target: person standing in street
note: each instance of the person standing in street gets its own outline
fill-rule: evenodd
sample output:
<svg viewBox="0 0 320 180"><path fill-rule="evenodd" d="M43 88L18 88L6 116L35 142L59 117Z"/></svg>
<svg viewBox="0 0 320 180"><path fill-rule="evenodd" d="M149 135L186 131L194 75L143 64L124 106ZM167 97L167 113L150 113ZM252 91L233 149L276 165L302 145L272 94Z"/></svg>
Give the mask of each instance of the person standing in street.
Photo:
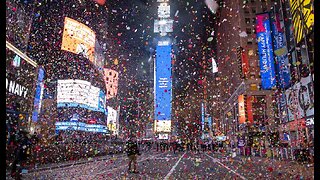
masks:
<svg viewBox="0 0 320 180"><path fill-rule="evenodd" d="M140 154L137 142L135 137L133 136L132 135L128 141L127 141L126 145L126 149L127 155L129 159L128 170L131 173L140 173L137 170L137 156L140 155ZM133 171L131 170L132 164L133 162Z"/></svg>
<svg viewBox="0 0 320 180"><path fill-rule="evenodd" d="M25 162L31 154L32 147L32 143L30 138L29 136L29 132L26 128L22 128L19 132L19 137L17 143L17 145L15 151L15 156L14 160L12 164L11 175L11 177L17 180L20 180L22 175L21 172Z"/></svg>

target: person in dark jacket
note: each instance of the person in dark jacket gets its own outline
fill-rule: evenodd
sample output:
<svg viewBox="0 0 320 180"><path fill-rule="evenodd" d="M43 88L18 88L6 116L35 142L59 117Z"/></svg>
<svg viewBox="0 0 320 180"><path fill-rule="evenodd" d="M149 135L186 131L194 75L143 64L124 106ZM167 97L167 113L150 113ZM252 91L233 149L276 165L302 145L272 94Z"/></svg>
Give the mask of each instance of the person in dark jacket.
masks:
<svg viewBox="0 0 320 180"><path fill-rule="evenodd" d="M19 180L21 179L21 172L23 165L23 164L31 154L32 143L30 138L29 135L29 131L25 128L24 128L19 131L19 137L17 142L17 146L15 150L15 156L14 160L12 164L11 175L14 179Z"/></svg>
<svg viewBox="0 0 320 180"><path fill-rule="evenodd" d="M133 136L127 141L126 145L126 149L127 155L129 159L129 164L128 171L134 173L138 173L137 168L137 155L141 155L140 154L137 142L135 137ZM131 165L133 162L133 171L131 171Z"/></svg>

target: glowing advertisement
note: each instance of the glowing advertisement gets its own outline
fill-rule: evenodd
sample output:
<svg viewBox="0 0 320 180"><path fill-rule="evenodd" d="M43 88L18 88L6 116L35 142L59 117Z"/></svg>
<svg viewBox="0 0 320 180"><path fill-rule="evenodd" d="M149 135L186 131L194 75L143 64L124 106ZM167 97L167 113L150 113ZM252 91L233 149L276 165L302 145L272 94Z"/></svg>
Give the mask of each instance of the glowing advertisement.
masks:
<svg viewBox="0 0 320 180"><path fill-rule="evenodd" d="M201 122L202 132L204 130L205 118L204 105L204 103L201 103Z"/></svg>
<svg viewBox="0 0 320 180"><path fill-rule="evenodd" d="M245 123L246 118L245 115L245 110L244 105L245 107L244 100L244 95L239 95L238 97L238 101L239 117L239 124L241 124Z"/></svg>
<svg viewBox="0 0 320 180"><path fill-rule="evenodd" d="M305 78L301 78L301 81L292 86L290 89L286 90L286 97L288 108L288 115L289 121L300 119L306 116L308 117L314 115L314 89L312 86L311 80L311 76L309 76Z"/></svg>
<svg viewBox="0 0 320 180"><path fill-rule="evenodd" d="M38 116L40 112L41 108L41 103L43 96L44 84L43 79L44 81L44 69L40 67L39 70L37 82L36 87L36 89L34 101L34 108L32 114L32 120L33 122L37 122L38 120Z"/></svg>
<svg viewBox="0 0 320 180"><path fill-rule="evenodd" d="M66 79L68 80L58 80L57 93L57 107L79 107L88 109L94 111L102 112L106 114L107 113L105 105L106 105L106 97L104 92L99 88L92 86L90 82L76 79L77 80L70 79Z"/></svg>
<svg viewBox="0 0 320 180"><path fill-rule="evenodd" d="M160 120L162 121L155 120L154 124L154 128L155 132L171 132L171 120Z"/></svg>
<svg viewBox="0 0 320 180"><path fill-rule="evenodd" d="M103 125L93 124L88 124L81 122L56 122L55 125L56 131L62 130L63 131L68 130L77 131L94 132L102 133L106 133L108 132L107 127Z"/></svg>
<svg viewBox="0 0 320 180"><path fill-rule="evenodd" d="M258 47L260 60L260 70L262 89L271 89L276 86L275 72L274 61L272 44L271 29L270 25L269 14L267 13L263 13L265 14L260 14L256 15L256 30L258 43Z"/></svg>
<svg viewBox="0 0 320 180"><path fill-rule="evenodd" d="M286 47L285 37L283 29L281 27L280 21L278 15L279 14L275 14L272 22L272 26L273 44L277 61L276 64L275 68L276 74L277 83L280 88L288 88L290 85L290 71L288 66L289 62L288 58L287 53L285 53L277 54L276 51Z"/></svg>
<svg viewBox="0 0 320 180"><path fill-rule="evenodd" d="M117 71L105 68L104 71L104 75L107 92L107 99L112 99L110 98L116 97L118 88L118 84L119 74Z"/></svg>
<svg viewBox="0 0 320 180"><path fill-rule="evenodd" d="M95 56L94 57L95 47L95 39L96 37L95 32L85 25L73 19L66 17L65 16L64 26L61 49L67 51L77 54L82 54L92 62L94 62Z"/></svg>
<svg viewBox="0 0 320 180"><path fill-rule="evenodd" d="M118 118L117 114L119 114L116 112L118 111L109 106L107 106L108 113L107 120L107 125L110 131L117 131L117 116Z"/></svg>
<svg viewBox="0 0 320 180"><path fill-rule="evenodd" d="M313 31L314 21L314 10L313 1L309 0L303 0L305 1L299 0L290 0L290 10L292 17L292 23L294 28L294 32L295 40L297 44L301 42L305 35L307 35L311 32Z"/></svg>
<svg viewBox="0 0 320 180"><path fill-rule="evenodd" d="M171 120L171 110L172 92L171 65L171 46L157 46L157 51L155 67L155 97L155 120Z"/></svg>

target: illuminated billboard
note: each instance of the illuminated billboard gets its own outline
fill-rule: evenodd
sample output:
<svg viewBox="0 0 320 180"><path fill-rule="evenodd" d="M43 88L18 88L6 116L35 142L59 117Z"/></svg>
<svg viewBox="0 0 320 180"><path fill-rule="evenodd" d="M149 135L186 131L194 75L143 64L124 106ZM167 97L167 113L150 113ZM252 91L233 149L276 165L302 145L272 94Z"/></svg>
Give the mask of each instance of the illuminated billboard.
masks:
<svg viewBox="0 0 320 180"><path fill-rule="evenodd" d="M108 133L107 127L103 125L95 124L88 124L81 122L56 122L55 125L56 130L59 131L63 131L67 130L76 131L95 132L102 133Z"/></svg>
<svg viewBox="0 0 320 180"><path fill-rule="evenodd" d="M313 93L314 88L312 86L311 76L309 76L305 78L301 78L300 82L297 83L290 88L290 89L286 90L286 94L288 109L288 115L289 121L300 119L306 116L308 117L314 115L314 91Z"/></svg>
<svg viewBox="0 0 320 180"><path fill-rule="evenodd" d="M117 71L105 68L104 71L104 75L107 93L107 99L112 99L110 98L116 97L118 88L118 78L119 73Z"/></svg>
<svg viewBox="0 0 320 180"><path fill-rule="evenodd" d="M157 46L156 50L157 52L155 66L155 79L154 77L155 83L155 97L155 120L171 120L171 109L172 103L171 105L172 97L172 89L171 68L171 46Z"/></svg>
<svg viewBox="0 0 320 180"><path fill-rule="evenodd" d="M240 124L244 123L246 119L245 114L245 109L244 105L245 107L244 99L244 95L239 95L238 98L238 107L239 113L238 111L239 115L239 124Z"/></svg>
<svg viewBox="0 0 320 180"><path fill-rule="evenodd" d="M93 111L97 111L105 113L107 112L105 107L106 103L106 97L104 92L99 88L95 87L89 82L84 80L79 80L67 79L65 80L58 80L57 91L57 107L80 107L88 109Z"/></svg>
<svg viewBox="0 0 320 180"><path fill-rule="evenodd" d="M95 39L96 37L95 32L85 25L73 19L66 17L65 16L64 26L61 49L67 51L77 54L82 54L92 62L94 62L95 43Z"/></svg>
<svg viewBox="0 0 320 180"><path fill-rule="evenodd" d="M36 89L34 101L34 107L32 115L32 121L37 122L39 113L40 113L41 108L41 104L43 96L44 86L44 69L40 67L38 73L38 77L36 87Z"/></svg>
<svg viewBox="0 0 320 180"><path fill-rule="evenodd" d="M171 132L171 120L164 120L158 121L160 120L155 120L154 123L154 131L157 132Z"/></svg>
<svg viewBox="0 0 320 180"><path fill-rule="evenodd" d="M116 110L109 106L107 106L108 113L107 120L107 125L109 130L112 131L117 131L117 116L118 118L117 110Z"/></svg>
<svg viewBox="0 0 320 180"><path fill-rule="evenodd" d="M306 35L313 31L314 21L314 14L313 1L309 0L303 0L305 1L299 0L290 0L290 10L292 17L292 21L294 29L294 35L296 43L298 44L304 37Z"/></svg>
<svg viewBox="0 0 320 180"><path fill-rule="evenodd" d="M281 49L286 48L286 43L283 28L281 28L281 26L280 21L277 13L273 17L272 26L273 44L275 52L277 62L275 67L277 84L281 88L288 88L290 84L290 71L289 66L288 68L289 62L288 57L286 51L283 52L285 53L278 53L276 52L281 52Z"/></svg>
<svg viewBox="0 0 320 180"><path fill-rule="evenodd" d="M258 47L260 60L260 70L262 89L271 89L276 86L275 72L274 61L272 43L271 31L269 14L268 13L264 13L262 14L257 14L256 17L256 30L258 43Z"/></svg>

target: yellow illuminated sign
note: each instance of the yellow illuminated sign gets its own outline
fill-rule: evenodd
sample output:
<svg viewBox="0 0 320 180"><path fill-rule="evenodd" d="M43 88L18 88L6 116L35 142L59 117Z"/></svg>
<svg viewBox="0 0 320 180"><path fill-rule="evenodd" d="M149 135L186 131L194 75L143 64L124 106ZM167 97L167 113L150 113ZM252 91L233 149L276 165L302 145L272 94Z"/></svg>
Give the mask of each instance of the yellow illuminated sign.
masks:
<svg viewBox="0 0 320 180"><path fill-rule="evenodd" d="M313 1L311 0L290 0L291 11L293 27L294 27L294 34L296 42L297 43L298 43L302 40L304 36L308 34L313 30L314 20L313 5Z"/></svg>

